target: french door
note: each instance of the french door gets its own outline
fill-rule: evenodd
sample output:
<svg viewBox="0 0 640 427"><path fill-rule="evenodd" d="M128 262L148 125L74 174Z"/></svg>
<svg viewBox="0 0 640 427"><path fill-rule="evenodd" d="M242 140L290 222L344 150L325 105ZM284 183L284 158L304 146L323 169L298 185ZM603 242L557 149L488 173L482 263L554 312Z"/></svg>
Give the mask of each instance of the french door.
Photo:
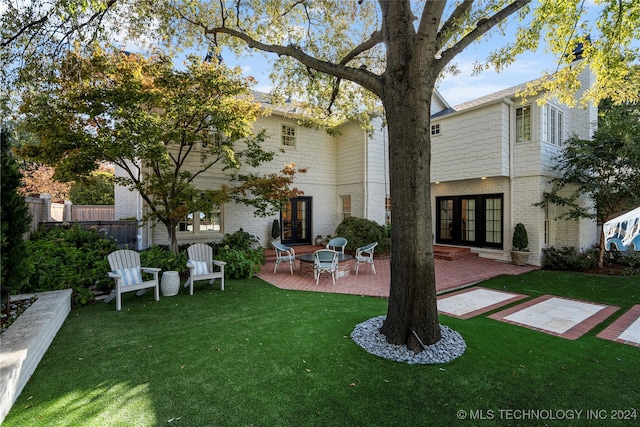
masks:
<svg viewBox="0 0 640 427"><path fill-rule="evenodd" d="M311 197L300 197L292 199L285 203L281 212L282 240L284 244L311 244Z"/></svg>
<svg viewBox="0 0 640 427"><path fill-rule="evenodd" d="M503 194L492 194L490 195L455 196L436 197L436 243L481 247L503 248Z"/></svg>

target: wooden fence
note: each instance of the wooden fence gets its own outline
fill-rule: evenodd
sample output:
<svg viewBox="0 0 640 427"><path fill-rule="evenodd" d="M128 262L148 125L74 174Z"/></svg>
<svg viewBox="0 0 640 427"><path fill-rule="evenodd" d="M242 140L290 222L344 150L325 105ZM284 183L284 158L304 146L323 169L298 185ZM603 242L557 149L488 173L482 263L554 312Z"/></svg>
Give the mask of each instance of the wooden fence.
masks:
<svg viewBox="0 0 640 427"><path fill-rule="evenodd" d="M48 194L43 194L38 197L26 197L25 200L29 209L32 219L30 230L24 236L27 240L42 224L49 229L55 226L59 226L64 222L77 222L85 229L95 227L99 230L104 229L108 234L116 239L119 247L137 248L137 221L115 221L115 207L111 205L74 205L69 202L61 203L52 203L51 198Z"/></svg>
<svg viewBox="0 0 640 427"><path fill-rule="evenodd" d="M111 205L71 205L71 221L115 221L115 206Z"/></svg>
<svg viewBox="0 0 640 427"><path fill-rule="evenodd" d="M49 209L45 206L46 200L41 198L30 197L26 197L25 200L27 204L31 217L31 224L30 229L24 236L27 240L31 235L32 233L38 229L38 225L42 222L48 220L49 213Z"/></svg>

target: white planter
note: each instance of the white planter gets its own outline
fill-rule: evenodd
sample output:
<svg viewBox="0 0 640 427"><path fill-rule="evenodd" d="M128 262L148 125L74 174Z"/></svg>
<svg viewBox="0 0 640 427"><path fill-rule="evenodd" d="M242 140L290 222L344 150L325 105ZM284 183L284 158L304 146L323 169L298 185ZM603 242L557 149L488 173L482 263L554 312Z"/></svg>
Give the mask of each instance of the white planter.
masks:
<svg viewBox="0 0 640 427"><path fill-rule="evenodd" d="M175 271L167 271L162 274L161 285L161 291L163 296L173 296L177 295L180 287L180 281L179 272Z"/></svg>

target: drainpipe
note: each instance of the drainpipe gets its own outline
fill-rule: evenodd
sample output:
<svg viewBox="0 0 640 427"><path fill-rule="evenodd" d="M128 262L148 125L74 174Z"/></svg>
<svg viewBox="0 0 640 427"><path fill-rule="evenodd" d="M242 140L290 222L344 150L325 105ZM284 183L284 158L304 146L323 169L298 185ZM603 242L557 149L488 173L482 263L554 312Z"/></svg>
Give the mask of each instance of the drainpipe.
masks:
<svg viewBox="0 0 640 427"><path fill-rule="evenodd" d="M515 202L514 169L514 153L515 133L514 124L511 117L514 115L514 103L510 98L505 98L504 102L508 105L509 111L508 117L509 133L508 131L509 139L509 183L510 205L510 229L512 233L515 226L514 220ZM506 249L502 249L504 254Z"/></svg>
<svg viewBox="0 0 640 427"><path fill-rule="evenodd" d="M364 162L363 167L363 175L364 185L363 192L364 190L363 199L363 217L368 219L368 189L369 185L368 178L368 167L369 169L368 160L368 150L369 140L367 131L364 129L362 129L363 135L363 156Z"/></svg>

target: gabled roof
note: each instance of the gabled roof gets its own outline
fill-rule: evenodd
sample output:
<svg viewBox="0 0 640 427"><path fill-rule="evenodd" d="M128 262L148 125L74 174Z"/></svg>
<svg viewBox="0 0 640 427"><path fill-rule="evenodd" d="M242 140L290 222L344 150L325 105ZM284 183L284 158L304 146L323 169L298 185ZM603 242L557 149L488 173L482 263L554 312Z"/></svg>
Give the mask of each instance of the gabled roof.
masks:
<svg viewBox="0 0 640 427"><path fill-rule="evenodd" d="M507 98L514 98L518 92L520 92L526 89L528 85L539 80L538 78L530 81L513 86L478 98L464 103L462 103L432 115L432 118L441 117L456 112L460 112L478 107L482 105L488 104Z"/></svg>

